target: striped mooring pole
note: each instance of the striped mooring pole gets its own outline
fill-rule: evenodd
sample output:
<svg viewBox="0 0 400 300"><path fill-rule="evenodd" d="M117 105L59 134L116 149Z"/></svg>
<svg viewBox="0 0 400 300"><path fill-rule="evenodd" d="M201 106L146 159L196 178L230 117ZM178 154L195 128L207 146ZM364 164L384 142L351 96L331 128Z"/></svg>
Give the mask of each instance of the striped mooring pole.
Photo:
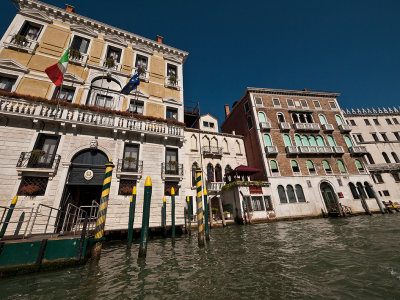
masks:
<svg viewBox="0 0 400 300"><path fill-rule="evenodd" d="M173 187L171 187L171 234L172 238L175 238L175 191Z"/></svg>
<svg viewBox="0 0 400 300"><path fill-rule="evenodd" d="M150 176L148 176L145 181L144 198L143 209L142 226L140 240L139 253L139 257L146 257L147 251L148 235L149 227L150 207L152 191L152 184Z"/></svg>
<svg viewBox="0 0 400 300"><path fill-rule="evenodd" d="M163 225L162 223L163 229L163 236L166 237L167 235L166 217L166 196L163 196L163 200L162 215Z"/></svg>
<svg viewBox="0 0 400 300"><path fill-rule="evenodd" d="M3 238L4 235L8 226L10 220L13 213L13 211L15 207L18 200L18 196L16 194L12 200L8 211L4 222L0 233L0 239Z"/></svg>
<svg viewBox="0 0 400 300"><path fill-rule="evenodd" d="M190 198L188 195L186 200L187 202L187 210L188 226L188 233L190 237L191 235L191 218L192 208L190 200Z"/></svg>
<svg viewBox="0 0 400 300"><path fill-rule="evenodd" d="M204 246L204 233L203 214L202 193L201 170L202 171L200 167L198 165L196 171L196 189L197 195L196 199L197 209L197 213L198 233L198 242L199 246Z"/></svg>
<svg viewBox="0 0 400 300"><path fill-rule="evenodd" d="M207 190L208 189L204 188L204 215L205 233L205 237L207 241L210 240L210 234L208 220L209 219L208 212L208 195Z"/></svg>
<svg viewBox="0 0 400 300"><path fill-rule="evenodd" d="M129 214L128 233L128 243L131 244L133 240L133 234L134 218L135 214L136 198L136 186L133 186L132 194L130 202Z"/></svg>
<svg viewBox="0 0 400 300"><path fill-rule="evenodd" d="M107 211L111 181L113 168L115 167L111 160L105 164L106 168L101 197L100 201L97 221L95 233L95 239L100 239L104 237L104 231ZM102 245L102 241L98 241L92 250L92 257L99 257L101 253Z"/></svg>

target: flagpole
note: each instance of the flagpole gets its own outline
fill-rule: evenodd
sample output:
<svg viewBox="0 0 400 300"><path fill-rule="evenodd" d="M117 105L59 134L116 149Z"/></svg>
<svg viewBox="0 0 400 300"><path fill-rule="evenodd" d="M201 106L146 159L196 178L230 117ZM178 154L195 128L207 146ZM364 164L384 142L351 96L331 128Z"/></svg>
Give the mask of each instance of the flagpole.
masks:
<svg viewBox="0 0 400 300"><path fill-rule="evenodd" d="M54 117L55 118L56 118L60 108L59 101L61 100L59 99L60 97L63 85L64 78L68 68L69 61L69 57L68 58L68 62L67 67L63 76L62 75L62 79L58 93L57 100L57 108L56 113ZM72 35L69 40L67 49L64 51L68 51L70 47L71 45L72 39ZM68 52L68 56L69 56L69 52Z"/></svg>

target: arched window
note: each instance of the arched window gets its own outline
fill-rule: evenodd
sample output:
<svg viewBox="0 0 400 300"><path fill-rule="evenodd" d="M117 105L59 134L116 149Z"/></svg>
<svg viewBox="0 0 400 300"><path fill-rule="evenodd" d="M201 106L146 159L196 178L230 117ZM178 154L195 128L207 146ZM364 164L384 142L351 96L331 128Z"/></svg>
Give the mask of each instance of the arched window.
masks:
<svg viewBox="0 0 400 300"><path fill-rule="evenodd" d="M306 202L306 201L303 191L302 186L298 184L296 184L295 187L297 198L298 202Z"/></svg>
<svg viewBox="0 0 400 300"><path fill-rule="evenodd" d="M277 113L278 123L286 122L285 121L285 119L283 114L279 112Z"/></svg>
<svg viewBox="0 0 400 300"><path fill-rule="evenodd" d="M374 160L373 159L371 154L369 153L366 154L369 164L375 164Z"/></svg>
<svg viewBox="0 0 400 300"><path fill-rule="evenodd" d="M235 154L242 154L241 147L239 141L236 141L236 149L237 153Z"/></svg>
<svg viewBox="0 0 400 300"><path fill-rule="evenodd" d="M263 123L266 122L266 117L265 113L260 111L259 113L258 111L259 121L259 122Z"/></svg>
<svg viewBox="0 0 400 300"><path fill-rule="evenodd" d="M343 125L343 121L341 117L342 116L336 115L335 116L336 121L339 127L339 125Z"/></svg>
<svg viewBox="0 0 400 300"><path fill-rule="evenodd" d="M214 169L212 164L210 162L207 166L207 178L208 182L214 182Z"/></svg>
<svg viewBox="0 0 400 300"><path fill-rule="evenodd" d="M218 163L215 168L215 180L216 182L220 182L224 181L222 179L222 169L220 165Z"/></svg>
<svg viewBox="0 0 400 300"><path fill-rule="evenodd" d="M223 152L225 153L229 153L228 143L226 139L224 139L223 142Z"/></svg>
<svg viewBox="0 0 400 300"><path fill-rule="evenodd" d="M270 167L272 175L273 176L278 176L279 174L279 170L277 162L274 160L272 160L268 163L270 163Z"/></svg>
<svg viewBox="0 0 400 300"><path fill-rule="evenodd" d="M307 114L306 117L307 123L314 123L314 122L313 118L311 114Z"/></svg>
<svg viewBox="0 0 400 300"><path fill-rule="evenodd" d="M339 159L338 161L337 159L337 164L339 169L341 173L347 173L345 165L343 161Z"/></svg>
<svg viewBox="0 0 400 300"><path fill-rule="evenodd" d="M318 135L317 138L317 142L318 146L326 146L325 142L321 135Z"/></svg>
<svg viewBox="0 0 400 300"><path fill-rule="evenodd" d="M116 79L112 78L105 78L99 77L92 81L88 95L86 104L100 107L110 109L121 109L119 106L119 94L122 88L120 84Z"/></svg>
<svg viewBox="0 0 400 300"><path fill-rule="evenodd" d="M394 160L395 160L396 163L400 163L400 161L396 153L395 152L391 152L392 155Z"/></svg>
<svg viewBox="0 0 400 300"><path fill-rule="evenodd" d="M292 114L293 123L299 123L299 118L298 118L297 114L293 113Z"/></svg>
<svg viewBox="0 0 400 300"><path fill-rule="evenodd" d="M218 146L218 142L216 138L214 136L211 140L211 145L213 153L214 152L217 150Z"/></svg>
<svg viewBox="0 0 400 300"><path fill-rule="evenodd" d="M317 146L317 143L315 137L311 135L310 137L309 135L309 141L311 146Z"/></svg>
<svg viewBox="0 0 400 300"><path fill-rule="evenodd" d="M227 183L231 180L228 179L230 179L230 175L228 175L232 170L232 169L230 165L226 165L224 172L225 170L224 178L225 176L225 180Z"/></svg>
<svg viewBox="0 0 400 300"><path fill-rule="evenodd" d="M292 185L288 185L286 186L287 196L288 194L289 203L297 203L296 198L293 187Z"/></svg>
<svg viewBox="0 0 400 300"><path fill-rule="evenodd" d="M367 195L364 188L363 184L361 182L357 182L357 189L358 191L363 197L364 198L366 199L367 197Z"/></svg>
<svg viewBox="0 0 400 300"><path fill-rule="evenodd" d="M368 198L374 198L374 194L370 184L368 182L364 182L365 189L367 194Z"/></svg>
<svg viewBox="0 0 400 300"><path fill-rule="evenodd" d="M352 195L354 199L358 199L360 198L358 194L357 190L354 184L350 182L349 185Z"/></svg>
<svg viewBox="0 0 400 300"><path fill-rule="evenodd" d="M347 147L349 147L349 148L353 146L353 144L350 137L346 135L345 137L344 135L344 137Z"/></svg>
<svg viewBox="0 0 400 300"><path fill-rule="evenodd" d="M197 139L195 135L192 135L191 138L191 150L193 150L197 151L198 150L197 146L198 147Z"/></svg>
<svg viewBox="0 0 400 300"><path fill-rule="evenodd" d="M252 120L251 116L248 116L247 119L248 129L250 130L253 126Z"/></svg>
<svg viewBox="0 0 400 300"><path fill-rule="evenodd" d="M310 175L312 175L316 174L316 172L313 162L311 160L307 160L306 163L308 170Z"/></svg>
<svg viewBox="0 0 400 300"><path fill-rule="evenodd" d="M291 160L291 165L293 174L298 174L300 173L300 169L298 164L296 160Z"/></svg>
<svg viewBox="0 0 400 300"><path fill-rule="evenodd" d="M324 169L326 173L332 173L332 170L330 165L328 161L326 160L322 160L322 162Z"/></svg>
<svg viewBox="0 0 400 300"><path fill-rule="evenodd" d="M265 134L263 135L265 146L272 146L272 142L271 137L269 134Z"/></svg>
<svg viewBox="0 0 400 300"><path fill-rule="evenodd" d="M305 135L303 135L302 138L302 142L303 146L310 146L310 144L307 136Z"/></svg>
<svg viewBox="0 0 400 300"><path fill-rule="evenodd" d="M295 137L296 146L302 146L303 145L302 142L300 135L297 134L293 137Z"/></svg>
<svg viewBox="0 0 400 300"><path fill-rule="evenodd" d="M327 137L329 145L333 147L336 146L336 143L332 135L328 135Z"/></svg>
<svg viewBox="0 0 400 300"><path fill-rule="evenodd" d="M365 171L363 166L360 160L356 159L355 162L355 164L357 168L360 173L364 173Z"/></svg>
<svg viewBox="0 0 400 300"><path fill-rule="evenodd" d="M382 155L386 163L391 163L391 162L388 156L385 152L382 152Z"/></svg>
<svg viewBox="0 0 400 300"><path fill-rule="evenodd" d="M289 135L288 134L284 134L283 137L284 142L285 146L292 146L292 143Z"/></svg>
<svg viewBox="0 0 400 300"><path fill-rule="evenodd" d="M320 122L322 125L327 124L327 122L326 118L323 114L319 114L319 118Z"/></svg>
<svg viewBox="0 0 400 300"><path fill-rule="evenodd" d="M284 187L281 185L279 185L278 188L278 193L280 200L281 203L288 203L288 202L285 191Z"/></svg>
<svg viewBox="0 0 400 300"><path fill-rule="evenodd" d="M192 165L192 170L191 168L192 174L192 187L196 186L196 174L197 164L195 161Z"/></svg>
<svg viewBox="0 0 400 300"><path fill-rule="evenodd" d="M209 141L208 137L203 137L202 140L203 148L206 148L208 152L210 149L210 139Z"/></svg>

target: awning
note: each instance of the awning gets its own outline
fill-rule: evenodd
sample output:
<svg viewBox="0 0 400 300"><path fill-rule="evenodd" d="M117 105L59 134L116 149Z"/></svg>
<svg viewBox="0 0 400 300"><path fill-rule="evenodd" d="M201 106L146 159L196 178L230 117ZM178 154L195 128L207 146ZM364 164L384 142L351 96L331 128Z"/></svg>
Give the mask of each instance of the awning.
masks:
<svg viewBox="0 0 400 300"><path fill-rule="evenodd" d="M226 176L239 175L244 175L249 176L257 173L262 172L262 170L255 168L250 167L242 165L240 165L233 170L226 174L225 174Z"/></svg>

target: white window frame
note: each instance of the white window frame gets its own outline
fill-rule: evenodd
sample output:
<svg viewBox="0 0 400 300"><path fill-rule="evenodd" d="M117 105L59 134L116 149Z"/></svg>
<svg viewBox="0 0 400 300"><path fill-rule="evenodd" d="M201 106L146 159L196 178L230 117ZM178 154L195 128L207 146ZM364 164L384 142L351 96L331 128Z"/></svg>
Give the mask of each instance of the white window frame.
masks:
<svg viewBox="0 0 400 300"><path fill-rule="evenodd" d="M300 105L302 108L309 108L308 101L305 99L299 99ZM302 104L302 101L305 101L306 105L307 106L303 106Z"/></svg>
<svg viewBox="0 0 400 300"><path fill-rule="evenodd" d="M329 106L331 110L335 110L335 111L339 110L339 107L336 100L332 100L334 101L328 101ZM334 109L331 105L331 103L334 103L335 107Z"/></svg>
<svg viewBox="0 0 400 300"><path fill-rule="evenodd" d="M272 101L273 107L276 108L281 108L282 106L281 102L279 98L273 98ZM275 105L274 100L278 100L279 101L279 105Z"/></svg>
<svg viewBox="0 0 400 300"><path fill-rule="evenodd" d="M263 101L262 97L256 96L254 96L254 100L256 107L263 107ZM260 99L261 101L261 103L259 103L261 104L257 103L257 99Z"/></svg>
<svg viewBox="0 0 400 300"><path fill-rule="evenodd" d="M321 104L319 100L312 100L312 102L314 106L315 109L318 110L322 110ZM319 107L316 107L315 103L316 101L319 105Z"/></svg>
<svg viewBox="0 0 400 300"><path fill-rule="evenodd" d="M272 177L280 176L280 169L278 161L275 159L272 159L268 160L268 167ZM278 173L277 171L276 175L272 175L273 174L275 174L273 171L272 173L272 170L270 162L272 161L275 161L277 165L278 171Z"/></svg>
<svg viewBox="0 0 400 300"><path fill-rule="evenodd" d="M148 60L146 74L145 81L148 82L149 82L149 74L151 67L151 56L153 56L146 53L136 49L134 49L134 58L132 68L132 73L134 74L137 70L136 66L137 55L147 57ZM166 73L167 64L166 62L165 67L165 71ZM180 72L178 67L178 77Z"/></svg>
<svg viewBox="0 0 400 300"><path fill-rule="evenodd" d="M291 107L291 108L295 107L295 103L294 99L288 98L287 97L286 101L288 108ZM292 101L293 105L289 105L289 102Z"/></svg>
<svg viewBox="0 0 400 300"><path fill-rule="evenodd" d="M299 162L297 160L293 159L290 160L290 165L292 172L293 175L298 176L300 175L301 177L302 174ZM296 162L299 169L299 172L294 172L291 164L291 161L295 161Z"/></svg>
<svg viewBox="0 0 400 300"><path fill-rule="evenodd" d="M91 50L93 43L93 37L87 36L89 35L82 34L78 32L79 33L72 32L71 39L71 46L75 36L77 36L86 39L87 39L91 42L89 42L89 46L87 50L87 53L81 55L87 55L88 57ZM121 59L122 57L122 52L121 54Z"/></svg>

